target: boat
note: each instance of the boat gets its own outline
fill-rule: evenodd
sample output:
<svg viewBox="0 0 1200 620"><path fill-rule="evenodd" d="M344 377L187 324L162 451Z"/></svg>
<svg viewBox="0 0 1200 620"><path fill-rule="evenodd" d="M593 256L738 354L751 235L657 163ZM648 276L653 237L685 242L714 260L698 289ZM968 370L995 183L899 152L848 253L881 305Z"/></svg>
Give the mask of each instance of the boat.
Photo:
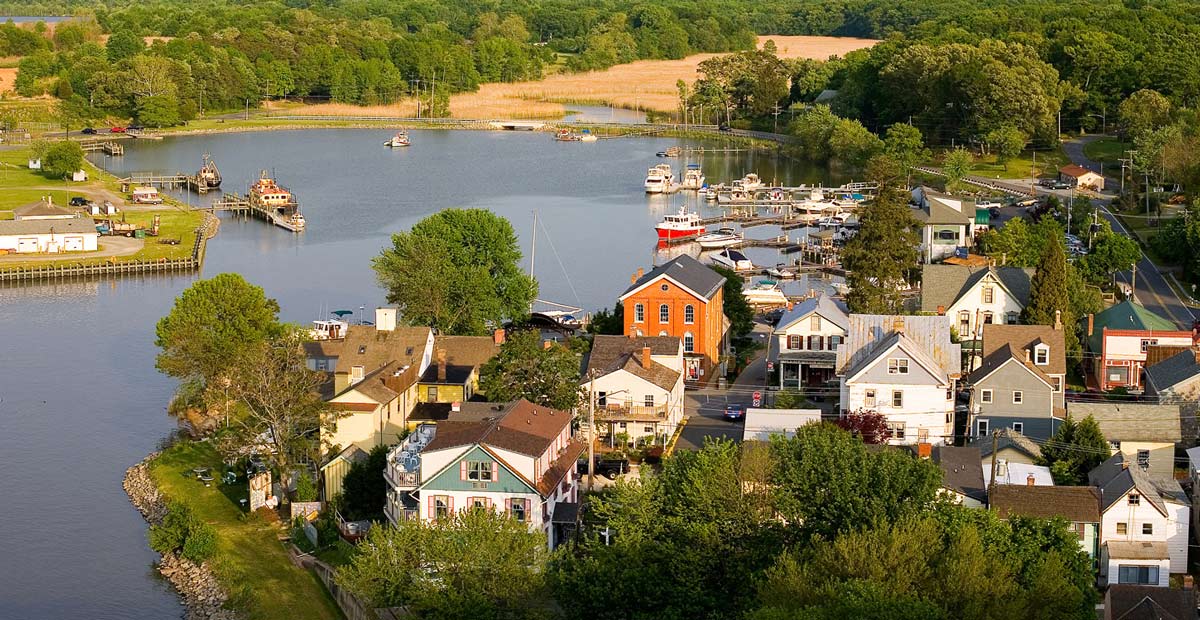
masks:
<svg viewBox="0 0 1200 620"><path fill-rule="evenodd" d="M392 147L406 147L410 146L410 140L406 131L402 129L398 131L392 138L384 143L385 146Z"/></svg>
<svg viewBox="0 0 1200 620"><path fill-rule="evenodd" d="M660 240L674 240L690 238L702 234L705 230L697 213L688 211L682 205L676 214L664 216L663 221L655 227Z"/></svg>
<svg viewBox="0 0 1200 620"><path fill-rule="evenodd" d="M741 186L745 189L751 191L762 188L764 184L756 173L747 173L740 181Z"/></svg>
<svg viewBox="0 0 1200 620"><path fill-rule="evenodd" d="M779 187L767 188L761 192L763 201L768 202L787 202L791 200L791 192L785 188Z"/></svg>
<svg viewBox="0 0 1200 620"><path fill-rule="evenodd" d="M815 222L821 219L822 217L831 215L838 212L838 207L826 200L821 190L813 188L808 197L792 204L793 208L800 221Z"/></svg>
<svg viewBox="0 0 1200 620"><path fill-rule="evenodd" d="M202 186L211 189L219 188L222 181L221 175L215 163L208 153L204 153L202 166L196 174L197 183Z"/></svg>
<svg viewBox="0 0 1200 620"><path fill-rule="evenodd" d="M687 165L681 185L681 188L687 190L698 190L705 186L705 178L700 168L700 164L691 163Z"/></svg>
<svg viewBox="0 0 1200 620"><path fill-rule="evenodd" d="M787 305L787 299L776 281L770 280L762 280L749 283L741 292L749 305L756 307L778 307Z"/></svg>
<svg viewBox="0 0 1200 620"><path fill-rule="evenodd" d="M589 129L584 129L578 139L582 142L594 142L598 140L598 137L594 134L591 133Z"/></svg>
<svg viewBox="0 0 1200 620"><path fill-rule="evenodd" d="M682 148L677 146L673 146L658 152L655 154L659 157L678 157L682 152Z"/></svg>
<svg viewBox="0 0 1200 620"><path fill-rule="evenodd" d="M719 189L715 186L708 186L700 190L706 201L715 202L719 200Z"/></svg>
<svg viewBox="0 0 1200 620"><path fill-rule="evenodd" d="M285 187L277 184L275 180L269 176L266 170L262 170L259 178L250 188L248 199L252 206L268 212L271 216L274 223L294 232L299 232L305 228L306 223L299 209L298 203L293 193Z"/></svg>
<svg viewBox="0 0 1200 620"><path fill-rule="evenodd" d="M338 340L345 337L350 323L340 319L317 320L313 321L313 326L309 331L313 340ZM340 311L349 313L351 311Z"/></svg>
<svg viewBox="0 0 1200 620"><path fill-rule="evenodd" d="M163 201L156 187L150 186L140 186L134 188L131 193L131 201L137 204L161 204Z"/></svg>
<svg viewBox="0 0 1200 620"><path fill-rule="evenodd" d="M710 231L700 235L696 240L702 249L715 249L737 244L742 241L742 236L736 232L731 228L721 228L716 231Z"/></svg>
<svg viewBox="0 0 1200 620"><path fill-rule="evenodd" d="M727 267L736 271L746 271L755 269L753 263L741 252L735 249L726 247L719 252L712 255L711 258L712 262Z"/></svg>
<svg viewBox="0 0 1200 620"><path fill-rule="evenodd" d="M766 271L767 275L780 279L789 277L793 277L793 275L784 269L788 266L784 263L777 263L775 267L767 268Z"/></svg>
<svg viewBox="0 0 1200 620"><path fill-rule="evenodd" d="M644 185L646 193L667 193L674 185L672 168L669 164L660 164L648 169L647 176Z"/></svg>
<svg viewBox="0 0 1200 620"><path fill-rule="evenodd" d="M555 141L564 141L568 142L581 141L580 137L576 135L569 129L564 129L557 130L555 137Z"/></svg>

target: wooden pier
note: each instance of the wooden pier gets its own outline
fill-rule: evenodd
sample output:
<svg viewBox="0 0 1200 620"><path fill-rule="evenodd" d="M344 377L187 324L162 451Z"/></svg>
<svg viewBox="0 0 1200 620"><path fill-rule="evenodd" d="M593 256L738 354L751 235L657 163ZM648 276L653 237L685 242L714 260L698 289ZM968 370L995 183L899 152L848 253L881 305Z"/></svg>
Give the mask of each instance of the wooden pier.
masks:
<svg viewBox="0 0 1200 620"><path fill-rule="evenodd" d="M86 140L79 143L82 149L85 153L96 152L101 152L111 156L123 156L124 152L123 145L111 140Z"/></svg>
<svg viewBox="0 0 1200 620"><path fill-rule="evenodd" d="M151 186L166 189L181 189L194 192L200 195L205 195L211 190L206 183L201 183L196 175L188 175L181 173L163 175L151 173L137 173L127 177L118 179L121 184L121 192L130 192L134 186Z"/></svg>
<svg viewBox="0 0 1200 620"><path fill-rule="evenodd" d="M210 207L197 207L197 209L216 211L228 211L244 217L251 216L259 218L289 231L298 233L303 231L303 226L297 226L287 217L275 213L273 209L265 207L252 203L248 197L233 193L226 193L218 200L212 203Z"/></svg>

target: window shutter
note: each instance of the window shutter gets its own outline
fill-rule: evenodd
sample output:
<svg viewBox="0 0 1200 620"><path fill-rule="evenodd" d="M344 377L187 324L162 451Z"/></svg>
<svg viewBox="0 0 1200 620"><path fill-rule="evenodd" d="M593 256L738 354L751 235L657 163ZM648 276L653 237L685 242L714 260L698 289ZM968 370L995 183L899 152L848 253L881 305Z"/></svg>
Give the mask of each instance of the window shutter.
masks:
<svg viewBox="0 0 1200 620"><path fill-rule="evenodd" d="M436 512L436 499L434 495L430 495L428 499L428 519L435 519L437 515Z"/></svg>
<svg viewBox="0 0 1200 620"><path fill-rule="evenodd" d="M485 506L489 511L493 509L493 500L490 498L486 497L482 498L484 499Z"/></svg>
<svg viewBox="0 0 1200 620"><path fill-rule="evenodd" d="M468 479L468 464L465 460L460 462L460 479L464 481Z"/></svg>
<svg viewBox="0 0 1200 620"><path fill-rule="evenodd" d="M454 501L453 496L446 496L447 501L448 513L453 516L454 510Z"/></svg>

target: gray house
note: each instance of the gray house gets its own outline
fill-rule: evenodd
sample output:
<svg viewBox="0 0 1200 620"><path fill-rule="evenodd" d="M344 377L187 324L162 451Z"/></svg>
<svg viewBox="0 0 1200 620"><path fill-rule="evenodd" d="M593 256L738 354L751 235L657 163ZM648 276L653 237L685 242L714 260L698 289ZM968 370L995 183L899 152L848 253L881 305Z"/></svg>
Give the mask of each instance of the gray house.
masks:
<svg viewBox="0 0 1200 620"><path fill-rule="evenodd" d="M1193 402L1200 400L1200 346L1182 351L1158 363L1148 366L1145 371L1147 382L1147 394L1153 396L1161 403L1182 400L1189 400Z"/></svg>
<svg viewBox="0 0 1200 620"><path fill-rule="evenodd" d="M980 367L967 377L972 389L969 411L968 434L975 438L986 438L992 430L1005 428L1035 440L1049 439L1065 416L1063 388L1066 370L1064 334L1062 326L984 324L982 346L983 360Z"/></svg>

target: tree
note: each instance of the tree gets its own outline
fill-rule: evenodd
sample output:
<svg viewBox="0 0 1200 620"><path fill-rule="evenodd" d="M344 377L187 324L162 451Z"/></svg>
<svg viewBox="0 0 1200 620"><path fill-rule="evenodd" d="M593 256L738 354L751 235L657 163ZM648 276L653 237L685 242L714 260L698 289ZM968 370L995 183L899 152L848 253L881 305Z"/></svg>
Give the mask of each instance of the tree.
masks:
<svg viewBox="0 0 1200 620"><path fill-rule="evenodd" d="M66 177L83 168L84 156L82 148L76 141L62 141L51 144L46 150L42 163L42 173L48 177L58 179Z"/></svg>
<svg viewBox="0 0 1200 620"><path fill-rule="evenodd" d="M838 119L830 136L830 148L833 158L837 161L856 168L861 168L874 156L884 150L884 143L873 133L867 129L858 120Z"/></svg>
<svg viewBox="0 0 1200 620"><path fill-rule="evenodd" d="M1035 273L1031 281L1029 302L1024 309L1022 319L1024 323L1038 325L1054 325L1057 319L1067 326L1073 326L1075 317L1070 301L1069 285L1067 275L1067 264L1061 232L1053 237L1044 240L1045 245ZM1066 329L1064 335L1069 351L1074 351L1079 347L1078 339L1073 329Z"/></svg>
<svg viewBox="0 0 1200 620"><path fill-rule="evenodd" d="M145 49L145 44L142 38L129 29L120 29L113 32L106 44L106 54L110 63L115 63L137 55Z"/></svg>
<svg viewBox="0 0 1200 620"><path fill-rule="evenodd" d="M1090 415L1083 420L1077 422L1068 414L1055 431L1051 438L1043 444L1037 463L1050 468L1056 485L1079 485L1087 483L1087 473L1111 456L1111 448L1099 428L1098 424Z"/></svg>
<svg viewBox="0 0 1200 620"><path fill-rule="evenodd" d="M744 279L733 270L721 266L711 265L712 269L725 278L723 289L723 311L726 317L730 322L730 332L731 338L742 338L748 335L753 329L753 322L754 312L743 295Z"/></svg>
<svg viewBox="0 0 1200 620"><path fill-rule="evenodd" d="M773 407L777 409L794 409L803 407L808 402L802 393L797 390L791 389L785 389L775 393L775 397L773 403Z"/></svg>
<svg viewBox="0 0 1200 620"><path fill-rule="evenodd" d="M1110 281L1114 272L1127 269L1138 262L1142 256L1142 251L1138 243L1128 236L1116 234L1109 229L1097 234L1092 244L1092 250L1078 262L1078 267L1085 280L1098 285Z"/></svg>
<svg viewBox="0 0 1200 620"><path fill-rule="evenodd" d="M177 125L181 123L178 98L173 94L162 94L140 98L137 103L137 118L144 125L150 127L167 127Z"/></svg>
<svg viewBox="0 0 1200 620"><path fill-rule="evenodd" d="M924 147L923 135L919 129L911 125L903 123L895 123L888 128L884 142L884 152L895 160L901 167L906 178L909 178L911 168L930 158L929 150Z"/></svg>
<svg viewBox="0 0 1200 620"><path fill-rule="evenodd" d="M500 352L483 366L480 372L480 389L491 402L505 402L523 398L536 404L572 413L582 400L580 384L580 356L569 346L556 343L544 347L538 330L527 330L511 334L501 346Z"/></svg>
<svg viewBox="0 0 1200 620"><path fill-rule="evenodd" d="M1133 141L1166 124L1170 121L1172 107L1170 101L1160 93L1152 89L1140 89L1121 102L1118 108L1118 117L1123 138L1127 141Z"/></svg>
<svg viewBox="0 0 1200 620"><path fill-rule="evenodd" d="M371 449L367 459L353 463L343 479L339 512L349 520L355 521L368 519L379 522L383 521L388 486L384 477L387 462L386 458L389 447L381 445Z"/></svg>
<svg viewBox="0 0 1200 620"><path fill-rule="evenodd" d="M970 172L973 161L971 153L960 147L946 153L943 159L942 171L946 179L946 189L949 191L955 191L960 186L963 180Z"/></svg>
<svg viewBox="0 0 1200 620"><path fill-rule="evenodd" d="M486 334L490 325L498 325L506 319L518 320L526 316L537 291L536 282L520 270L517 264L521 255L516 236L509 221L483 209L447 209L423 219L408 232L393 234L391 247L384 250L371 262L380 283L388 291L387 300L400 306L402 320L411 325L427 325L448 334Z"/></svg>
<svg viewBox="0 0 1200 620"><path fill-rule="evenodd" d="M406 522L397 527L373 527L348 565L338 569L337 582L364 599L373 607L404 607L417 616L431 619L480 618L535 619L549 614L545 586L546 539L539 529L531 531L528 524L491 509L465 509L436 520Z"/></svg>
<svg viewBox="0 0 1200 620"><path fill-rule="evenodd" d="M598 311L592 316L588 326L588 332L593 334L614 335L621 335L624 331L623 306L619 301L613 305L612 310L606 309L602 309Z"/></svg>
<svg viewBox="0 0 1200 620"><path fill-rule="evenodd" d="M877 411L860 409L856 411L845 411L835 423L838 427L850 433L867 444L886 444L891 437L891 432L887 425L887 418Z"/></svg>
<svg viewBox="0 0 1200 620"><path fill-rule="evenodd" d="M1027 141L1026 135L1013 125L1005 125L990 132L986 136L986 141L996 156L997 163L1003 164L1007 172L1007 162L1019 156Z"/></svg>
<svg viewBox="0 0 1200 620"><path fill-rule="evenodd" d="M852 313L891 314L902 312L903 307L902 291L910 271L916 268L919 258L917 248L920 239L914 231L915 224L902 192L890 187L881 187L878 198L862 210L859 232L845 246L842 254L843 264L848 271L847 281L850 291L846 300Z"/></svg>

